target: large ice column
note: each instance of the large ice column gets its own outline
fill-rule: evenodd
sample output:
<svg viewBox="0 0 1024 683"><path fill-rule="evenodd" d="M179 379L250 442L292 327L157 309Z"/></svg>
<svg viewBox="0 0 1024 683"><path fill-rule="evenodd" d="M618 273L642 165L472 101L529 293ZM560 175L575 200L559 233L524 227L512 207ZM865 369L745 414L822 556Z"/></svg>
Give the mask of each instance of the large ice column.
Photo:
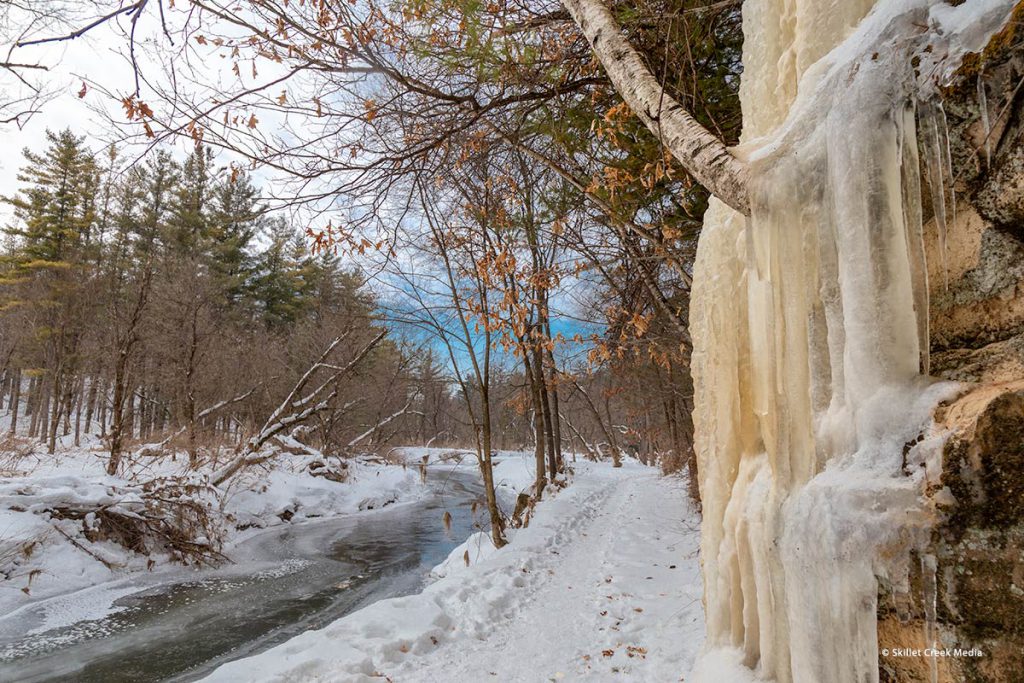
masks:
<svg viewBox="0 0 1024 683"><path fill-rule="evenodd" d="M702 543L709 648L737 648L745 665L780 683L860 683L877 680L876 576L889 575L898 583L908 549L928 521L920 502L921 476L905 476L906 445L930 428L932 408L952 388L927 381L927 287L922 240L916 102L923 95L921 54L935 74L968 49L978 49L1007 16L1014 0L971 0L956 9L930 0L828 0L827 0L746 0L744 6L743 143L737 152L750 162L752 215L746 218L714 200L706 216L696 262L691 313L697 447L704 515ZM924 442L910 456L923 457Z"/></svg>

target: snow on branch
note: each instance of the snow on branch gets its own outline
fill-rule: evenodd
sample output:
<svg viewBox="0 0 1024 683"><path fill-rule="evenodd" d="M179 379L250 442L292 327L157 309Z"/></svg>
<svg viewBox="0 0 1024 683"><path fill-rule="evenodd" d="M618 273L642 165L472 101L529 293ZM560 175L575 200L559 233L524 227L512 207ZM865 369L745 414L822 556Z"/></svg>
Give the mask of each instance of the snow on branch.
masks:
<svg viewBox="0 0 1024 683"><path fill-rule="evenodd" d="M213 474L210 482L217 487L245 467L265 461L274 455L276 451L267 452L264 448L268 441L286 430L302 423L312 416L326 409L338 393L337 382L345 375L359 365L387 334L385 329L363 347L347 364L340 366L326 362L332 353L349 334L339 336L332 341L316 362L311 365L298 381L281 404L275 409L259 431L249 439L243 451L232 461ZM327 379L307 393L307 387L320 370L332 370Z"/></svg>
<svg viewBox="0 0 1024 683"><path fill-rule="evenodd" d="M263 385L262 381L247 391L232 398L223 400L199 412L195 418L197 422L217 412L226 407L243 401L251 396L257 389ZM189 428L187 424L157 443L151 443L143 445L135 452L133 457L137 458L143 456L156 454L175 438L181 435Z"/></svg>
<svg viewBox="0 0 1024 683"><path fill-rule="evenodd" d="M369 437L381 428L399 417L409 412L413 400L409 400L400 410L385 418L379 421L372 427L352 440L346 446L351 449Z"/></svg>

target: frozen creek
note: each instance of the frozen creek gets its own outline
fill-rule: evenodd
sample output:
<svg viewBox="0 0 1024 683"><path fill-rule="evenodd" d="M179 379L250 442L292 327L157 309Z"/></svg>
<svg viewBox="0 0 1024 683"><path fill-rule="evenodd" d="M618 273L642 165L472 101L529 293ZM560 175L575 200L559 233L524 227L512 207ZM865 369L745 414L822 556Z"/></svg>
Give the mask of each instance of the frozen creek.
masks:
<svg viewBox="0 0 1024 683"><path fill-rule="evenodd" d="M272 528L239 545L230 553L235 565L199 572L179 571L139 576L39 602L0 619L0 680L26 683L52 681L101 682L194 680L224 662L260 652L309 629L321 627L374 601L420 591L428 572L474 531L473 501L481 491L473 473L439 473L430 477L432 495L421 501L341 517ZM106 617L78 620L76 613L87 614L99 603L112 603ZM445 509L453 514L450 531L441 521Z"/></svg>

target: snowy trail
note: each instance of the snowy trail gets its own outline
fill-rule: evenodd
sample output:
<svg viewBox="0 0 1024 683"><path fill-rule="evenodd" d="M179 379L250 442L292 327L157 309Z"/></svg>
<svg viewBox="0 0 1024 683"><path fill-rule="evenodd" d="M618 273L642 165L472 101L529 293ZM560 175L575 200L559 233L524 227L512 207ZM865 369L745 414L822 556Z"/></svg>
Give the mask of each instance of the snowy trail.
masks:
<svg viewBox="0 0 1024 683"><path fill-rule="evenodd" d="M511 545L465 568L457 549L458 563L449 563L448 575L427 587L422 594L380 602L318 631L311 631L263 654L223 666L208 681L382 681L404 682L591 680L679 681L691 666L703 641L704 628L698 555L698 518L688 507L683 482L636 464L619 469L582 462L573 484L540 507L529 528L517 532Z"/></svg>
<svg viewBox="0 0 1024 683"><path fill-rule="evenodd" d="M684 489L678 479L664 479L653 473L631 472L629 477L611 477L582 502L580 510L548 543L548 553L535 562L532 571L547 574L546 580L522 596L509 618L484 639L441 649L411 664L409 672L396 672L395 681L471 681L487 673L493 680L510 681L601 679L614 672L637 681L678 681L690 666L704 638L699 567L697 560L698 523L686 506Z"/></svg>

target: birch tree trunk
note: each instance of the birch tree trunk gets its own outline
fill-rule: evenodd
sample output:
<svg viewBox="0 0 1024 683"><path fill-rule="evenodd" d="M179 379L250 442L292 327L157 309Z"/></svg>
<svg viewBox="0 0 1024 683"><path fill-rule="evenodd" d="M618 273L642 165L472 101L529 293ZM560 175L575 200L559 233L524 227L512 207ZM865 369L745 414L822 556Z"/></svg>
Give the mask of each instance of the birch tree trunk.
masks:
<svg viewBox="0 0 1024 683"><path fill-rule="evenodd" d="M724 143L695 120L678 101L667 94L639 54L632 48L611 12L602 0L562 0L563 5L585 36L616 90L631 109L694 178L729 206L746 215L750 213L747 189L747 167L729 152Z"/></svg>

